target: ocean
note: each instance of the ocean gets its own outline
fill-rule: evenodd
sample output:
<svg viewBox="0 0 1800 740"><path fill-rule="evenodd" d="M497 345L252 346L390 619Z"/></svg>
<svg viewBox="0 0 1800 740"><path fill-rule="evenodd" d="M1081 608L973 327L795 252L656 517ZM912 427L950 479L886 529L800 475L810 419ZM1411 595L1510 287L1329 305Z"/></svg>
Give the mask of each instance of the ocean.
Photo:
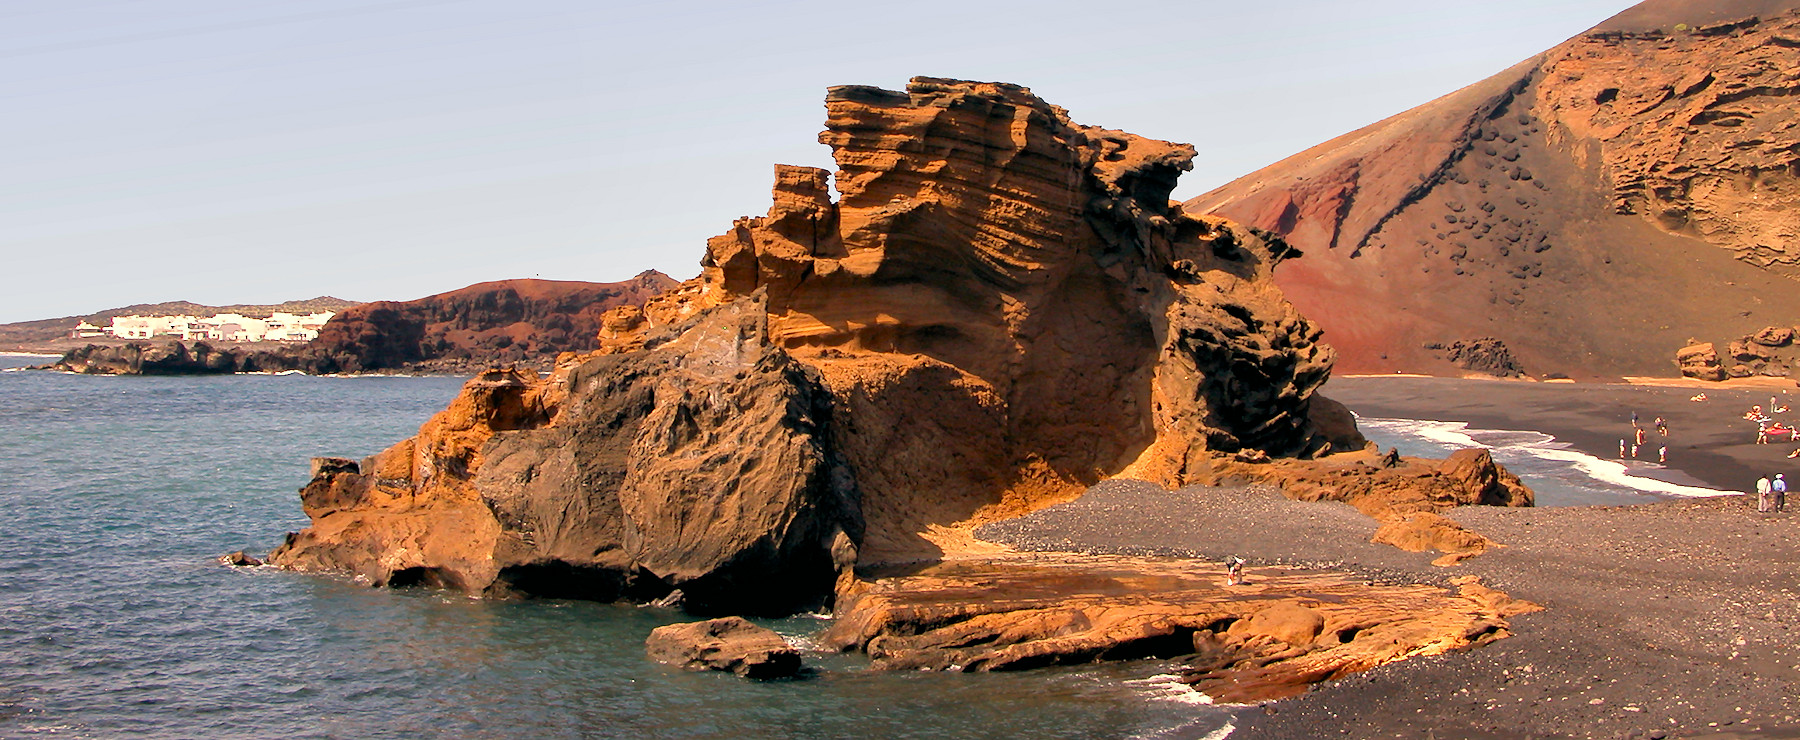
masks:
<svg viewBox="0 0 1800 740"><path fill-rule="evenodd" d="M1201 738L1229 731L1229 713L1172 681L1157 661L993 674L871 672L860 657L810 652L814 672L802 680L758 683L722 674L684 672L648 662L642 645L651 628L687 619L671 610L569 601L491 601L428 590L375 590L341 578L219 565L215 557L241 548L258 555L307 523L296 498L312 456L363 457L410 435L457 392L460 378L232 376L185 378L91 377L39 372L0 372L0 738ZM762 622L803 645L826 621L805 616ZM17 367L45 360L0 355L0 367Z"/></svg>

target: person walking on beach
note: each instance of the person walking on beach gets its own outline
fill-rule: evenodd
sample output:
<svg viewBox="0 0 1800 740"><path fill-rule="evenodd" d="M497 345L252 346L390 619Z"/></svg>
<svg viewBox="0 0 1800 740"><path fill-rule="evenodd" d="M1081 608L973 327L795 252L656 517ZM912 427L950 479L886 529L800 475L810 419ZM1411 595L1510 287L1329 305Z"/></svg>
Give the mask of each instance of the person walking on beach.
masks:
<svg viewBox="0 0 1800 740"><path fill-rule="evenodd" d="M1660 436L1668 436L1668 430L1666 422L1663 417L1659 416L1655 418L1654 423L1656 430Z"/></svg>
<svg viewBox="0 0 1800 740"><path fill-rule="evenodd" d="M1666 444L1659 446L1658 455L1658 463L1666 465L1666 459L1667 447Z"/></svg>
<svg viewBox="0 0 1800 740"><path fill-rule="evenodd" d="M1756 489L1758 505L1758 511L1761 513L1768 513L1771 503L1772 484L1769 477L1765 475L1756 482Z"/></svg>
<svg viewBox="0 0 1800 740"><path fill-rule="evenodd" d="M1787 485L1782 474L1777 474L1771 484L1773 499L1773 510L1777 512L1782 512L1785 507L1785 496L1787 489Z"/></svg>

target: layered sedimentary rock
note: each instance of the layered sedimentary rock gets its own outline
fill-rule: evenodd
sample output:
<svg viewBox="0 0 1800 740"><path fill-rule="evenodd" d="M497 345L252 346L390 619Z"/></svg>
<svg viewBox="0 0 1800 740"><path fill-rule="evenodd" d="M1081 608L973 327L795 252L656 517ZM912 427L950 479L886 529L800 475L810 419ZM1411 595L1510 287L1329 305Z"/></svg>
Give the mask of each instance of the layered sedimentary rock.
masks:
<svg viewBox="0 0 1800 740"><path fill-rule="evenodd" d="M1453 359L1427 348L1494 337L1530 372L1581 377L1669 374L1668 358L1688 337L1744 333L1800 315L1800 241L1800 120L1791 101L1800 84L1800 3L1793 0L1651 0L1531 60L1446 97L1313 148L1188 202L1191 212L1220 214L1274 232L1310 255L1277 277L1291 299L1324 329L1348 371L1461 374Z"/></svg>
<svg viewBox="0 0 1800 740"><path fill-rule="evenodd" d="M871 534L882 548L919 544L896 541L933 523L1018 511L1062 498L1121 469L1168 483L1180 483L1208 467L1211 452L1254 448L1278 455L1310 454L1326 445L1308 423L1311 395L1330 369L1331 352L1268 280L1275 265L1292 253L1283 244L1217 219L1186 216L1166 199L1178 175L1191 167L1193 148L1073 123L1064 112L1017 86L917 78L904 93L857 86L833 88L827 98L828 124L820 140L832 147L838 170L778 167L773 208L709 242L703 279L720 300L762 289L769 296L772 337L820 370L840 402L845 449L862 485Z"/></svg>
<svg viewBox="0 0 1800 740"><path fill-rule="evenodd" d="M600 317L598 351L564 358L548 378L499 371L483 375L416 437L364 462L324 467L302 495L314 524L271 556L285 567L350 570L379 583L429 582L475 591L653 598L675 588L695 610L781 611L826 598L851 562L936 556L944 526L1013 514L1065 499L1106 476L1124 474L1174 485L1213 477L1221 456L1244 451L1289 458L1364 444L1341 408L1313 397L1331 367L1331 352L1269 280L1276 263L1293 254L1281 241L1213 218L1184 215L1167 197L1193 148L1082 125L1020 86L918 78L903 92L843 86L828 93L826 133L840 170L777 167L773 206L708 243L702 276L639 307L619 307Z"/></svg>
<svg viewBox="0 0 1800 740"><path fill-rule="evenodd" d="M839 617L820 640L829 647L868 652L877 668L904 670L1004 671L1132 658L1176 658L1180 678L1219 702L1245 703L1292 696L1315 684L1409 657L1436 654L1484 644L1509 635L1509 617L1539 609L1465 579L1456 593L1429 586L1371 586L1343 575L1274 568L1252 569L1241 583L1231 584L1221 566L1195 561L1058 554L947 562L903 573L879 575L842 599Z"/></svg>

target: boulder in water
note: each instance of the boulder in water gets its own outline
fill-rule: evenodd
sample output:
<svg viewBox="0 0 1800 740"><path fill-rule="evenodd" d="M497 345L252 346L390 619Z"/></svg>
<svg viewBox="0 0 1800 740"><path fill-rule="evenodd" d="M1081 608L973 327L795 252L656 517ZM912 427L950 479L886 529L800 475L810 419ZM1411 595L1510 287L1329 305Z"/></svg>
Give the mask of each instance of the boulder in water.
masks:
<svg viewBox="0 0 1800 740"><path fill-rule="evenodd" d="M799 672L802 662L799 652L774 631L753 624L739 617L726 617L704 621L669 625L654 629L646 642L646 653L654 661L693 670L715 670L755 679L790 678Z"/></svg>

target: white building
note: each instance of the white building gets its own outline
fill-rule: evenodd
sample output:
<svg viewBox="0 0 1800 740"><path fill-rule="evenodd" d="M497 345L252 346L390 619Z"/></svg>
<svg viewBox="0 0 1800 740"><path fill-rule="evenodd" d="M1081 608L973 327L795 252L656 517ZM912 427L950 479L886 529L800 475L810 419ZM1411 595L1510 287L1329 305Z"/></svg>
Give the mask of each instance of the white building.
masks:
<svg viewBox="0 0 1800 740"><path fill-rule="evenodd" d="M162 336L169 336L186 338L191 326L198 323L198 317L190 316L133 316L114 317L109 331L113 336L128 339L150 339Z"/></svg>
<svg viewBox="0 0 1800 740"><path fill-rule="evenodd" d="M201 340L236 342L284 341L304 342L316 338L321 328L336 313L324 312L302 315L276 311L269 319L259 319L232 313L220 314L204 318L189 316L123 316L114 318L108 332L117 337L127 339L149 339L166 336L188 341Z"/></svg>

